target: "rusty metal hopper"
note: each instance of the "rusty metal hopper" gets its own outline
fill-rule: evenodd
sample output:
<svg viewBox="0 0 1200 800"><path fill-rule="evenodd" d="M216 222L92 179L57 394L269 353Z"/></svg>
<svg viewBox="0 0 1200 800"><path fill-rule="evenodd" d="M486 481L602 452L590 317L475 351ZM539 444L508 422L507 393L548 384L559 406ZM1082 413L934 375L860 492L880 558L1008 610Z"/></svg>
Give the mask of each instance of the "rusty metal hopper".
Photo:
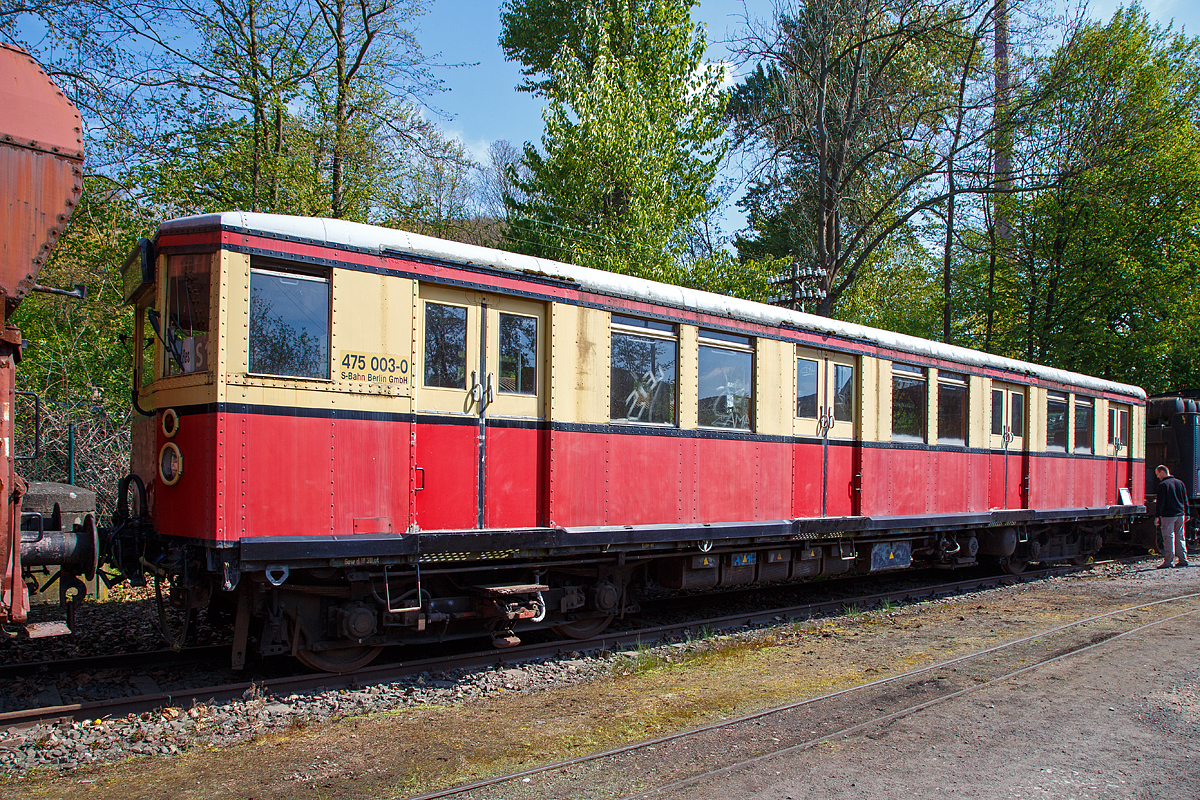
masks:
<svg viewBox="0 0 1200 800"><path fill-rule="evenodd" d="M82 190L83 143L80 115L73 105L27 53L17 47L0 43L0 132L0 290L6 298L5 320L30 291L77 203Z"/></svg>
<svg viewBox="0 0 1200 800"><path fill-rule="evenodd" d="M16 367L21 355L21 333L8 319L31 290L81 196L83 151L81 118L73 105L31 57L21 49L0 42L0 163L0 294L4 301L0 308L0 443L0 582L0 622L22 622L26 617L28 598L21 565L21 500L27 484L17 475L13 449L15 409Z"/></svg>

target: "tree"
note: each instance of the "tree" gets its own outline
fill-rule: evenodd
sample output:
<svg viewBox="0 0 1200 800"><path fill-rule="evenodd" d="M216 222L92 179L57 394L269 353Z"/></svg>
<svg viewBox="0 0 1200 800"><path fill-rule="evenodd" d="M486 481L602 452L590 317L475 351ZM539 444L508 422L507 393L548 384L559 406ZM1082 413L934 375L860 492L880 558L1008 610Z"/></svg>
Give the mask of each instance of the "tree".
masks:
<svg viewBox="0 0 1200 800"><path fill-rule="evenodd" d="M413 108L397 100L432 92L437 86L426 66L412 26L425 9L425 0L314 0L324 24L332 62L313 99L331 122L331 215L336 218L347 216L346 185L346 167L358 163L348 157L363 140L352 128L356 124L361 128L387 136L412 137Z"/></svg>
<svg viewBox="0 0 1200 800"><path fill-rule="evenodd" d="M692 0L642 1L620 3L585 2L580 46L563 46L553 60L549 79L538 88L549 97L542 153L527 143L523 160L528 179L511 170L508 175L523 198L511 197L508 237L513 247L524 252L669 281L676 275L687 224L709 206L707 194L723 150L718 143L723 105L717 68L703 66L704 34L690 20Z"/></svg>
<svg viewBox="0 0 1200 800"><path fill-rule="evenodd" d="M1153 391L1197 384L1200 372L1194 365L1200 274L1200 125L1195 112L1200 95L1200 41L1149 23L1145 11L1135 6L1119 10L1108 25L1091 24L1082 29L1069 47L1060 48L1046 73L1059 68L1065 77L1055 95L1039 106L1039 116L1015 138L1014 157L1061 178L1052 186L1029 194L1012 215L1013 246L996 277L995 347L999 353L1139 384ZM981 299L987 290L982 277L974 290Z"/></svg>
<svg viewBox="0 0 1200 800"><path fill-rule="evenodd" d="M971 0L964 4L930 0L815 0L781 7L771 25L753 25L740 42L741 57L756 67L734 91L729 109L736 140L747 153L755 175L743 203L750 229L736 241L740 253L748 257L777 256L817 273L825 296L815 310L827 315L889 239L946 208L947 242L953 244L953 198L999 192L992 172L990 145L1002 126L1012 125L1019 108L1002 117L992 113L994 89L980 80L986 74L981 45L992 32L994 0Z"/></svg>

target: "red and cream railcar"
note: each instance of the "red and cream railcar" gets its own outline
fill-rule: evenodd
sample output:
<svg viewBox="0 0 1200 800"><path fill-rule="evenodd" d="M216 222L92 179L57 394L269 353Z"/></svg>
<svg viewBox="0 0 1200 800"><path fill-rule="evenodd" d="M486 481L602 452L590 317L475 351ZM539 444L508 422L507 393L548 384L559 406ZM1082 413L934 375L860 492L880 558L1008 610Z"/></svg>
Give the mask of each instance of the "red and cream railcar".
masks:
<svg viewBox="0 0 1200 800"><path fill-rule="evenodd" d="M930 564L959 567L988 558L1015 572L1030 562L1087 558L1138 509L1129 498L1142 496L1145 392L1129 386L736 299L398 231L339 221L234 212L167 222L125 269L126 297L138 311L137 404L133 462L115 540L119 560L169 579L175 603L197 607L213 597L237 598L235 663L247 652L291 653L322 669L341 669L369 659L385 644L490 631L502 645L523 628L541 624L583 636L631 609L641 584L693 588Z"/></svg>

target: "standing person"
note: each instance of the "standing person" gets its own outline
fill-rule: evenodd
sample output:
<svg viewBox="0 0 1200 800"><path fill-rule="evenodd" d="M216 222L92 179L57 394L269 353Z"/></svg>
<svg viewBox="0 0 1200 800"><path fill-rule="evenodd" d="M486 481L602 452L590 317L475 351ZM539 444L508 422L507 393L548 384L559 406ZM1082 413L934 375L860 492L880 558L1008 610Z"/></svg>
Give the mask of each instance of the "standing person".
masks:
<svg viewBox="0 0 1200 800"><path fill-rule="evenodd" d="M1187 491L1182 481L1170 475L1169 468L1160 464L1155 470L1159 481L1157 491L1155 509L1162 536L1163 544L1164 561L1158 568L1170 568L1177 557L1175 566L1184 567L1188 566L1186 547L1185 522L1188 508Z"/></svg>

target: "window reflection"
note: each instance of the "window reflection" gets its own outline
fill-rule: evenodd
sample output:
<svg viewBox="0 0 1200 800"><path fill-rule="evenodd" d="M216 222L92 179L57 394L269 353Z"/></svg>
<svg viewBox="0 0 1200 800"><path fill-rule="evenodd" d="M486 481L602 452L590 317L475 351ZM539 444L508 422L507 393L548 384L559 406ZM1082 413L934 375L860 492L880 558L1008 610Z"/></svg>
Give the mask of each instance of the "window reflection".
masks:
<svg viewBox="0 0 1200 800"><path fill-rule="evenodd" d="M1092 402L1076 398L1074 427L1075 441L1074 453L1091 453L1093 449L1093 419L1094 407Z"/></svg>
<svg viewBox="0 0 1200 800"><path fill-rule="evenodd" d="M431 387L466 389L466 358L467 308L429 302L425 307L424 384Z"/></svg>
<svg viewBox="0 0 1200 800"><path fill-rule="evenodd" d="M208 370L207 356L210 310L210 273L212 256L208 254L180 254L168 258L166 296L166 324L162 334L168 345L164 366L166 376Z"/></svg>
<svg viewBox="0 0 1200 800"><path fill-rule="evenodd" d="M251 269L250 294L249 372L258 374L323 379L330 377L329 344L329 282L327 278L257 269Z"/></svg>
<svg viewBox="0 0 1200 800"><path fill-rule="evenodd" d="M751 429L751 406L753 379L753 353L708 346L699 346L699 395L698 422L700 426L739 429Z"/></svg>
<svg viewBox="0 0 1200 800"><path fill-rule="evenodd" d="M1066 451L1067 443L1067 405L1066 396L1050 395L1047 404L1047 450Z"/></svg>
<svg viewBox="0 0 1200 800"><path fill-rule="evenodd" d="M892 440L900 442L924 442L926 438L927 408L926 382L923 369L897 364L893 366L892 409Z"/></svg>
<svg viewBox="0 0 1200 800"><path fill-rule="evenodd" d="M834 420L840 422L853 422L854 397L853 392L853 367L846 365L835 365L834 378Z"/></svg>
<svg viewBox="0 0 1200 800"><path fill-rule="evenodd" d="M615 331L611 335L611 373L610 410L611 420L661 424L674 424L676 419L677 362L677 343L673 340L652 338Z"/></svg>
<svg viewBox="0 0 1200 800"><path fill-rule="evenodd" d="M537 394L537 318L500 313L499 343L500 349L500 373L499 388L500 392L523 394Z"/></svg>
<svg viewBox="0 0 1200 800"><path fill-rule="evenodd" d="M938 443L965 445L967 432L967 387L964 383L939 381L938 390Z"/></svg>
<svg viewBox="0 0 1200 800"><path fill-rule="evenodd" d="M800 358L797 362L797 388L796 417L815 419L818 415L817 389L818 373L818 362L812 360Z"/></svg>

